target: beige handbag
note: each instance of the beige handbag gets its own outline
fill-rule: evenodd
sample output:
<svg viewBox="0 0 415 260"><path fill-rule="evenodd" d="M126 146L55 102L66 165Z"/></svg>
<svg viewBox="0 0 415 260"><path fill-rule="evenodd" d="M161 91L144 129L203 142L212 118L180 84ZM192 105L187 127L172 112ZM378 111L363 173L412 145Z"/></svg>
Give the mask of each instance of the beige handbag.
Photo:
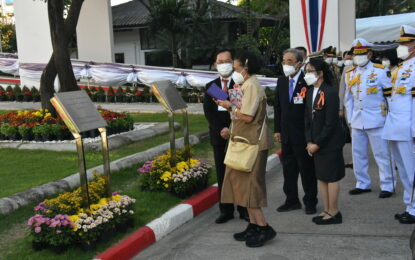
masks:
<svg viewBox="0 0 415 260"><path fill-rule="evenodd" d="M241 136L232 136L232 126L231 131L230 138L225 158L224 164L233 169L245 172L251 172L258 155L259 149L259 142L262 136L266 119L265 117L258 140L257 144L252 144L245 138Z"/></svg>

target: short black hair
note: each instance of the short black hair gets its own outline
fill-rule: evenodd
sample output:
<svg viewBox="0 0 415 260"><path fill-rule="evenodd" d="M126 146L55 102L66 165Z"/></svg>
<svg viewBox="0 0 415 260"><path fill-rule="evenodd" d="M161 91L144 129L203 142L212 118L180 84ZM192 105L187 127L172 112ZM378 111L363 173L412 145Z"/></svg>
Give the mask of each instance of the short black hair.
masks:
<svg viewBox="0 0 415 260"><path fill-rule="evenodd" d="M323 76L324 82L325 82L330 85L334 82L334 77L329 66L324 60L322 57L313 57L315 58L310 58L309 62L308 62L305 67L306 69L308 65L310 65L318 72L322 71L323 72Z"/></svg>
<svg viewBox="0 0 415 260"><path fill-rule="evenodd" d="M229 52L231 56L232 61L234 58L234 54L233 50L227 48L223 48L221 49L220 49L215 53L214 58L214 62L216 62L217 56L222 53L227 52Z"/></svg>
<svg viewBox="0 0 415 260"><path fill-rule="evenodd" d="M299 47L294 48L300 51L304 51L307 57L307 48L306 50L306 48L302 46L297 46ZM306 57L302 57L305 59Z"/></svg>
<svg viewBox="0 0 415 260"><path fill-rule="evenodd" d="M238 60L241 64L243 66L248 69L247 70L248 74L253 75L253 74L257 74L260 72L261 68L261 62L259 58L253 53L249 51L244 50L240 50L236 53L235 58L235 60Z"/></svg>

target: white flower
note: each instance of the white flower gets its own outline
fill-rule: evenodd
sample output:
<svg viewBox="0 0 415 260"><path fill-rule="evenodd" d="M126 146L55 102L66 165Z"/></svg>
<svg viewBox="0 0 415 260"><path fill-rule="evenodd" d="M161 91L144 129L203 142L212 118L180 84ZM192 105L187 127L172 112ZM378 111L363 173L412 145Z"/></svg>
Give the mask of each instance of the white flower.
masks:
<svg viewBox="0 0 415 260"><path fill-rule="evenodd" d="M187 177L184 177L183 180L183 182L186 182L187 181Z"/></svg>
<svg viewBox="0 0 415 260"><path fill-rule="evenodd" d="M124 209L122 211L123 215L124 214L128 211Z"/></svg>
<svg viewBox="0 0 415 260"><path fill-rule="evenodd" d="M85 230L87 227L88 226L84 225L81 227Z"/></svg>
<svg viewBox="0 0 415 260"><path fill-rule="evenodd" d="M132 210L129 211L130 214L134 214L134 211Z"/></svg>
<svg viewBox="0 0 415 260"><path fill-rule="evenodd" d="M104 223L108 222L108 219L104 217L103 220Z"/></svg>
<svg viewBox="0 0 415 260"><path fill-rule="evenodd" d="M91 228L95 228L96 226L95 222L94 224L93 222L90 226Z"/></svg>

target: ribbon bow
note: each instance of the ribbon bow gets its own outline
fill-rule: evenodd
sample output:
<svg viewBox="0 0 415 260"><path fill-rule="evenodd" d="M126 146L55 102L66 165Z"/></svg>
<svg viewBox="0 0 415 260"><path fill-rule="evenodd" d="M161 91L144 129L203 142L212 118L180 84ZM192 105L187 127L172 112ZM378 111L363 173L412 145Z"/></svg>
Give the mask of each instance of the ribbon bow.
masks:
<svg viewBox="0 0 415 260"><path fill-rule="evenodd" d="M324 93L323 91L320 91L320 95L319 99L317 103L317 107L319 108L323 108L321 107L324 106L325 102Z"/></svg>
<svg viewBox="0 0 415 260"><path fill-rule="evenodd" d="M307 89L308 88L304 87L301 89L300 96L304 99L306 97L306 93Z"/></svg>

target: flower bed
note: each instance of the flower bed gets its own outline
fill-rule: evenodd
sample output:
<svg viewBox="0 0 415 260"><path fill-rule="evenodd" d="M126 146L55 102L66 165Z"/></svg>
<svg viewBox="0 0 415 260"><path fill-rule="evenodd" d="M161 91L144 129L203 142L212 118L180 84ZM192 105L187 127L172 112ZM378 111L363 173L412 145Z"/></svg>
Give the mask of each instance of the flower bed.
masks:
<svg viewBox="0 0 415 260"><path fill-rule="evenodd" d="M178 150L176 153L176 159L178 162L173 168L170 164L171 153L168 152L155 158L154 160L146 162L138 171L142 176L142 181L141 186L143 190L156 191L168 191L182 198L189 196L202 190L207 186L209 175L209 170L210 166L200 159L191 158L188 162L184 160L184 150Z"/></svg>
<svg viewBox="0 0 415 260"><path fill-rule="evenodd" d="M37 110L13 111L0 115L0 140L20 140L29 141L33 140L40 141L63 140L72 139L73 137L60 117L54 117L46 110L41 109ZM127 114L118 113L102 109L98 110L108 125L107 128L108 134L113 134L128 131L132 129L134 124L133 119ZM99 134L97 130L91 130L88 134L84 133L84 137L95 137Z"/></svg>
<svg viewBox="0 0 415 260"><path fill-rule="evenodd" d="M99 240L110 238L116 231L124 232L131 223L132 217L134 213L132 209L135 199L128 196L115 193L109 198L105 198L105 183L104 178L96 176L96 180L88 184L91 203L89 212L84 211L81 207L82 197L80 188L73 191L64 193L53 199L44 201L34 208L36 214L28 220L27 224L30 228L30 233L33 249L38 250L45 248L50 248L58 254L70 246L78 245L87 250L92 249Z"/></svg>

